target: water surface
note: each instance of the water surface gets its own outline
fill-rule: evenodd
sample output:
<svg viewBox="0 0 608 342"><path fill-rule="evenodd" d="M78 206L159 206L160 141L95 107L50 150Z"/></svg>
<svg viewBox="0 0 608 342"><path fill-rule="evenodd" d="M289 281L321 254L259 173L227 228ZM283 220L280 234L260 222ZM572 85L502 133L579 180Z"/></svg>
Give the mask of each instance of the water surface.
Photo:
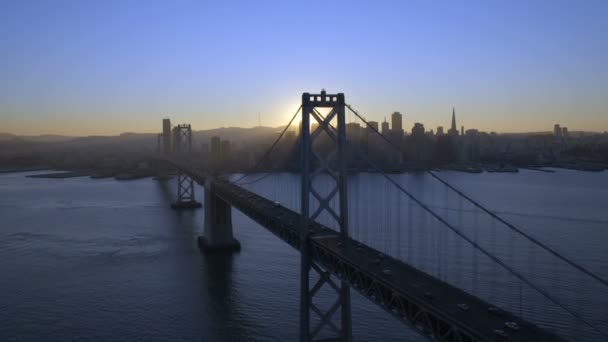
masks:
<svg viewBox="0 0 608 342"><path fill-rule="evenodd" d="M175 183L161 183L148 179L123 182L85 178L55 179L26 179L23 173L0 174L0 314L0 340L83 340L286 341L298 339L299 255L292 248L240 213L233 211L234 232L242 245L242 251L230 257L202 256L194 241L202 233L203 211L176 212L168 208L175 191ZM350 228L353 237L502 306L563 334L591 339L593 335L578 335L585 328L507 277L480 255L418 208L379 175L359 174L349 178ZM445 177L491 208L604 277L608 277L608 210L608 173L586 173L561 170L553 174L526 171L515 174L483 174L441 173ZM395 178L455 225L489 247L544 285L554 284L555 291L599 324L608 316L606 299L589 292L598 290L586 278L564 272L567 268L527 246L426 176L408 174ZM419 336L356 293L353 297L353 334L357 340L421 340ZM291 174L276 174L246 186L293 209L299 208L299 177ZM330 304L331 293L325 290L319 300ZM326 192L328 180L319 179L318 188ZM320 219L331 226L327 214Z"/></svg>

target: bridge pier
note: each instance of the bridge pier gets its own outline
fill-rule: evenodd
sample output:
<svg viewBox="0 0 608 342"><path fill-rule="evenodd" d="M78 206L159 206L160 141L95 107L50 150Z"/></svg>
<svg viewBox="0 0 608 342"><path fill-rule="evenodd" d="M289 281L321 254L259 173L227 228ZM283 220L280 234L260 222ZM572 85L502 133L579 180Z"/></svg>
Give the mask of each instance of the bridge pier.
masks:
<svg viewBox="0 0 608 342"><path fill-rule="evenodd" d="M198 245L204 253L219 252L231 252L240 250L240 243L233 237L232 220L231 213L232 209L230 205L214 193L211 180L207 179L205 186L205 201L204 209L205 213L204 228L204 235L198 237Z"/></svg>
<svg viewBox="0 0 608 342"><path fill-rule="evenodd" d="M178 197L176 202L170 206L174 209L194 209L199 208L203 205L195 200L194 188L194 184L193 180L189 176L179 173L177 180L177 185Z"/></svg>

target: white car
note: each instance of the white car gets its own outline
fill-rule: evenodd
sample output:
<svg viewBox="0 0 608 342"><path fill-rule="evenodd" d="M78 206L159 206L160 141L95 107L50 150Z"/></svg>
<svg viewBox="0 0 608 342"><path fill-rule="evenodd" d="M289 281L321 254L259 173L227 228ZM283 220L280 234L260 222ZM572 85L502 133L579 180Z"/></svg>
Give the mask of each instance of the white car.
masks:
<svg viewBox="0 0 608 342"><path fill-rule="evenodd" d="M504 330L500 329L495 329L494 332L497 336L498 335L502 337L508 337L508 335Z"/></svg>
<svg viewBox="0 0 608 342"><path fill-rule="evenodd" d="M510 321L506 321L504 325L508 328L515 331L519 330L519 326L516 322Z"/></svg>

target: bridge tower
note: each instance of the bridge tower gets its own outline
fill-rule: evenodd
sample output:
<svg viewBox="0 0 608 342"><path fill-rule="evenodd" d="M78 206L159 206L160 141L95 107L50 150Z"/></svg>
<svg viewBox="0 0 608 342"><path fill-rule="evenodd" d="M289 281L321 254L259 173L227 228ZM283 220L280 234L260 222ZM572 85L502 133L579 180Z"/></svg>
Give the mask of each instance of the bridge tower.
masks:
<svg viewBox="0 0 608 342"><path fill-rule="evenodd" d="M345 281L334 281L328 272L312 261L310 242L311 234L310 226L321 213L326 213L335 220L340 231L341 238L348 239L348 218L345 152L346 137L345 132L345 99L342 93L331 95L322 90L320 94L303 93L302 98L301 138L302 144L301 207L303 234L301 238L300 319L300 341L312 341L323 331L331 331L339 341L352 341L350 290ZM330 286L336 293L336 302L325 312L313 303L313 298L324 285ZM325 196L314 189L313 180L323 174L330 177L334 186ZM316 149L314 143L324 132L333 145L332 151L325 155ZM339 201L339 210L338 214L331 206L331 201L337 194ZM336 326L331 318L340 310L340 327ZM318 318L320 322L311 328L311 310ZM312 269L319 278L312 288L310 287ZM325 117L315 108L329 108L329 112ZM311 133L311 117L318 123L318 127ZM311 199L318 204L311 215ZM337 121L337 129L332 125L332 121Z"/></svg>
<svg viewBox="0 0 608 342"><path fill-rule="evenodd" d="M202 203L195 201L194 181L189 176L180 171L178 174L177 183L177 201L171 205L173 209L187 209L200 208ZM177 125L174 129L173 136L174 141L173 150L174 155L179 156L184 156L190 154L192 145L191 126L188 124Z"/></svg>

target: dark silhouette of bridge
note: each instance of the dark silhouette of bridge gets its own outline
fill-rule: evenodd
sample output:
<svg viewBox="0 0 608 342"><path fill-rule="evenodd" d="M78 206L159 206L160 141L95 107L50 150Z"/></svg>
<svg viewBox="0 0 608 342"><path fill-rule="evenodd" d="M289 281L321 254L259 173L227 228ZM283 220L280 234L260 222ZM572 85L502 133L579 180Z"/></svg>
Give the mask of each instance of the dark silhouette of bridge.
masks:
<svg viewBox="0 0 608 342"><path fill-rule="evenodd" d="M301 202L299 213L249 190L239 184L245 175L235 180L198 167L191 154L192 138L190 125L177 126L173 151L164 151L159 147L159 155L153 157L161 174L168 172L168 166L178 171L176 209L200 207L194 196L194 182L205 187L204 207L205 213L204 235L199 238L199 245L205 253L239 250L240 245L233 235L231 209L236 208L301 253L300 305L300 341L316 340L322 331L331 332L330 340L352 341L350 289L355 290L399 320L431 340L450 341L555 341L563 339L559 335L441 279L418 269L414 266L355 240L349 234L345 150L351 146L345 133L347 107L366 124L365 120L345 102L343 94L327 94L324 90L320 94L302 94L302 104L282 133L262 158L267 156L301 111L299 143L301 155ZM481 253L561 309L601 336L606 337L606 332L598 327L594 321L565 304L556 296L529 279L443 217L429 205L379 169L374 168L414 203ZM484 207L431 171L434 178L495 220L558 260L603 286L607 285L604 279L573 262ZM324 285L335 291L335 301L326 311L319 308L312 299ZM333 150L328 153L321 153L315 149L315 141L323 132L333 144ZM321 175L329 176L332 186L319 192L313 185L313 179ZM322 213L334 222L332 227L319 223L318 219ZM319 126L314 132L309 131L313 119ZM315 314L317 324L312 324L311 312ZM323 114L316 108L326 108L329 113ZM338 209L329 204L337 199ZM337 314L340 318L338 324L333 319ZM363 152L359 151L367 162Z"/></svg>

